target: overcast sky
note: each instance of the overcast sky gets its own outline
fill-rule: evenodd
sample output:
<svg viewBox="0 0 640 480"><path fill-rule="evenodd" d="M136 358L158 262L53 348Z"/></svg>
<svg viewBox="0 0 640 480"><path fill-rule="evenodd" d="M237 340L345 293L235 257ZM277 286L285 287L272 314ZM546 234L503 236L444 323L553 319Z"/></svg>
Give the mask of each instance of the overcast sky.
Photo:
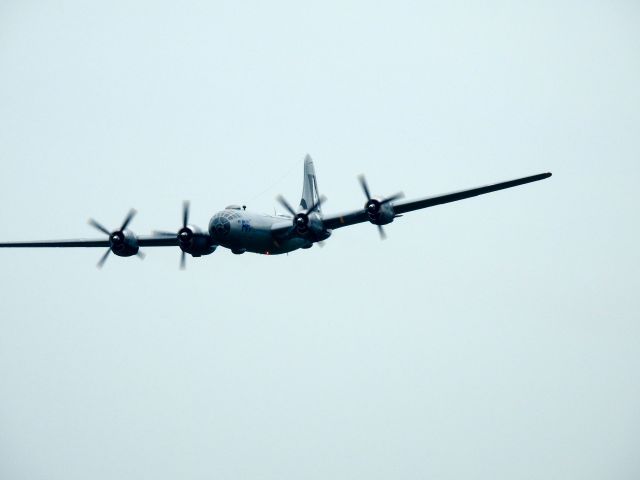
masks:
<svg viewBox="0 0 640 480"><path fill-rule="evenodd" d="M181 201L191 199L193 222L205 228L211 215L233 202L270 214L280 192L293 202L300 200L304 154L313 155L326 213L361 207L365 200L355 177L364 172L376 193L419 197L550 171L553 178L537 183L408 214L389 226L385 243L369 223L336 231L324 249L314 248L284 256L233 255L223 248L180 269L178 249L146 249L146 260L111 257L101 272L94 267L103 250L1 250L0 255L0 478L16 480L153 479L636 479L640 477L640 305L639 254L640 106L640 6L637 1L513 2L356 2L54 1L0 0L0 240L102 237L85 223L90 216L115 229L132 206L140 212L131 225L138 234L179 227Z"/></svg>

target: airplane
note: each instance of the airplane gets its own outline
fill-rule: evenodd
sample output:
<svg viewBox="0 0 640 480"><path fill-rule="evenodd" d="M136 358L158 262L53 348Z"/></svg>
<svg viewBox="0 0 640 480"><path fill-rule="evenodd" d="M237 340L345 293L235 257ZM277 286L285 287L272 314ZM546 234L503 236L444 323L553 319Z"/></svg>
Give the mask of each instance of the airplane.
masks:
<svg viewBox="0 0 640 480"><path fill-rule="evenodd" d="M189 202L183 204L181 227L175 232L160 231L148 236L137 236L128 228L136 213L136 209L131 209L118 229L111 231L92 218L88 223L108 237L103 239L83 239L0 243L0 248L76 248L108 248L96 266L101 268L111 253L119 257L144 256L140 248L153 247L179 247L181 251L180 268L185 269L187 254L196 257L210 255L220 246L230 249L235 255L247 252L269 255L285 254L300 249L308 249L316 243L322 246L335 229L366 222L376 225L381 239L386 239L384 227L408 212L465 199L549 178L552 173L544 173L465 190L407 201L400 200L405 196L401 192L385 197L372 195L365 177L361 174L358 178L366 199L364 207L339 214L323 215L321 207L327 198L319 195L314 163L308 154L304 161L303 192L297 210L281 195L276 198L289 215L277 214L260 214L247 211L245 206L231 205L213 215L205 232L189 222Z"/></svg>

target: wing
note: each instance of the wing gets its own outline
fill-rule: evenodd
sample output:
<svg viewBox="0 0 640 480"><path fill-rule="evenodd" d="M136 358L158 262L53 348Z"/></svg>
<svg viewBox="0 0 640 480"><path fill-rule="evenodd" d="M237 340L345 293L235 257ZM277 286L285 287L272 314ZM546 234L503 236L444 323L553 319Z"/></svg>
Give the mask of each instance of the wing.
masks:
<svg viewBox="0 0 640 480"><path fill-rule="evenodd" d="M78 239L74 240L50 241L19 242L12 242L0 243L0 248L47 248L56 247L60 248L89 247L109 247L111 243L107 240L97 240Z"/></svg>
<svg viewBox="0 0 640 480"><path fill-rule="evenodd" d="M20 242L12 242L0 243L0 248L77 248L110 247L110 243L108 239L101 240L83 239L76 239L72 240L50 241ZM178 241L176 237L156 236L144 236L142 237L137 237L138 245L142 247L171 246L178 246Z"/></svg>
<svg viewBox="0 0 640 480"><path fill-rule="evenodd" d="M393 204L394 212L398 215L412 211L465 199L484 194L542 180L550 177L552 173L543 173L536 175L530 176L494 184L461 191L414 200L397 202ZM324 226L328 229L334 229L368 221L368 218L363 209L342 214L324 217Z"/></svg>
<svg viewBox="0 0 640 480"><path fill-rule="evenodd" d="M292 230L292 225L291 220L287 221L280 221L273 224L271 228L271 232L272 236L277 237L275 238L286 236L290 234Z"/></svg>
<svg viewBox="0 0 640 480"><path fill-rule="evenodd" d="M366 214L363 209L330 216L328 216L323 218L323 224L325 228L331 230L368 221L368 218Z"/></svg>
<svg viewBox="0 0 640 480"><path fill-rule="evenodd" d="M146 236L138 237L138 243L140 247L155 247L174 246L178 246L179 242L177 236L170 237L164 236L157 236Z"/></svg>

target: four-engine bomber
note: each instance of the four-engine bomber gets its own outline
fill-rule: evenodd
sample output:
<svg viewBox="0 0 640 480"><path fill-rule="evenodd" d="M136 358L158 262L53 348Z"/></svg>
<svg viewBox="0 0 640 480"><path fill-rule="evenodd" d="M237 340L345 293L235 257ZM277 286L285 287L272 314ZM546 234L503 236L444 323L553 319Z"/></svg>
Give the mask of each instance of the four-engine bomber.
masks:
<svg viewBox="0 0 640 480"><path fill-rule="evenodd" d="M158 231L149 236L137 236L128 228L136 212L132 208L117 231L110 231L92 218L89 223L108 237L101 240L71 240L0 243L0 248L51 247L107 247L97 266L102 267L110 253L123 257L135 256L144 257L141 248L167 246L179 247L181 253L180 266L184 269L187 254L196 257L206 256L214 252L219 245L237 254L248 252L270 255L286 253L299 249L309 248L316 243L321 244L332 235L333 230L358 223L369 222L377 226L381 239L386 237L383 227L408 212L530 183L549 178L552 173L544 173L466 190L408 201L403 200L402 192L386 197L372 195L363 175L358 178L366 199L365 207L343 213L325 216L321 209L326 197L319 195L315 171L312 159L308 155L305 159L302 196L298 209L294 208L283 196L276 198L288 214L278 215L269 215L253 213L238 205L231 205L214 215L209 222L208 230L204 231L189 223L189 202L183 204L182 224L177 232Z"/></svg>

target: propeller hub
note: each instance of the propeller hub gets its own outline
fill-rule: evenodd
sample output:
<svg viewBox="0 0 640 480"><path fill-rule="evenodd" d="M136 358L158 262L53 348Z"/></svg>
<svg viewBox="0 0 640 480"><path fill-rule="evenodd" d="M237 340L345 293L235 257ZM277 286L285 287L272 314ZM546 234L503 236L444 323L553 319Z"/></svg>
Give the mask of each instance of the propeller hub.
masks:
<svg viewBox="0 0 640 480"><path fill-rule="evenodd" d="M124 237L123 233L118 231L111 234L111 238L110 239L113 246L121 246L124 242Z"/></svg>
<svg viewBox="0 0 640 480"><path fill-rule="evenodd" d="M365 207L366 211L370 214L374 215L378 213L380 209L380 202L379 202L375 200L370 200Z"/></svg>
<svg viewBox="0 0 640 480"><path fill-rule="evenodd" d="M302 233L306 231L308 226L309 220L309 218L307 214L303 213L299 213L295 218L294 223L295 227L298 231Z"/></svg>
<svg viewBox="0 0 640 480"><path fill-rule="evenodd" d="M189 228L185 227L178 232L178 238L181 243L187 243L191 240L193 236L193 232Z"/></svg>

